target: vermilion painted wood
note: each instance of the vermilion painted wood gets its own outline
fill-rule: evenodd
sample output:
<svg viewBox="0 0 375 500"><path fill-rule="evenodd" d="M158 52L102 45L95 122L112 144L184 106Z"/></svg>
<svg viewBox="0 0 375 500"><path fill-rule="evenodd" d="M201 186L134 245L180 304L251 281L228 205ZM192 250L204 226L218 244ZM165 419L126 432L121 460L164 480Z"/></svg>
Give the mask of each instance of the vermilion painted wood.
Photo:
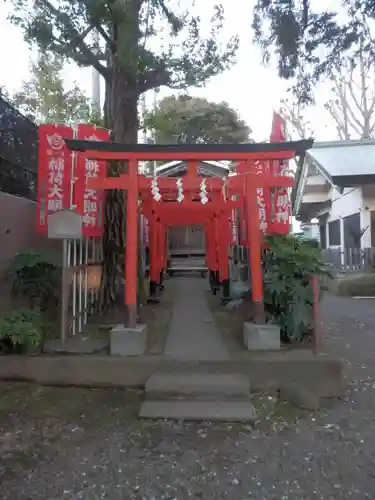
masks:
<svg viewBox="0 0 375 500"><path fill-rule="evenodd" d="M156 222L157 224L157 219L155 214L152 214L149 221L150 227L149 245L150 261L150 280L154 282L158 282L159 280L158 263L157 258L158 248L157 227Z"/></svg>
<svg viewBox="0 0 375 500"><path fill-rule="evenodd" d="M290 159L296 156L297 150L287 150L285 151L249 152L187 152L179 152L175 151L171 153L161 152L124 152L96 151L89 151L85 152L88 159L102 160L111 161L115 160L124 161L134 160L139 161L172 161L176 160L185 161L191 160L200 161L236 161L253 160L257 161L266 160L285 160Z"/></svg>
<svg viewBox="0 0 375 500"><path fill-rule="evenodd" d="M228 215L222 213L218 218L218 248L219 270L219 276L221 282L229 279L229 256L228 252L229 248L228 233Z"/></svg>
<svg viewBox="0 0 375 500"><path fill-rule="evenodd" d="M245 189L245 180L250 182L253 188L262 187L276 188L287 187L293 187L296 183L291 177L283 176L276 177L271 175L259 175L252 173L231 177L227 181L217 178L206 179L207 192L222 191L223 187L227 188L229 194L243 194ZM122 174L118 177L108 177L104 179L90 179L88 182L88 188L95 189L129 189L129 174ZM176 178L158 178L158 187L161 194L167 191L177 195L177 189ZM184 194L189 191L199 192L201 186L202 178L198 177L193 178L189 177L183 177L183 188ZM138 186L140 192L144 191L151 193L151 185L153 180L138 173Z"/></svg>
<svg viewBox="0 0 375 500"><path fill-rule="evenodd" d="M206 252L205 257L206 265L209 270L212 270L212 266L211 268L212 263L211 254L210 241L209 226L210 222L209 221L204 224L205 248Z"/></svg>
<svg viewBox="0 0 375 500"><path fill-rule="evenodd" d="M129 183L129 188L127 196L127 206L126 221L127 219L126 233L125 266L126 278L125 285L125 303L128 307L129 317L129 326L135 328L137 316L137 292L138 270L138 182L138 166L137 161L131 160L128 165L129 171L128 177Z"/></svg>
<svg viewBox="0 0 375 500"><path fill-rule="evenodd" d="M117 160L128 162L128 173L116 178L109 178L98 180L91 179L87 188L98 189L117 189L128 190L127 203L126 288L125 299L130 311L130 327L135 321L137 285L138 231L137 216L140 211L148 217L150 232L149 244L150 250L150 276L153 281L159 281L160 271L166 262L166 236L167 226L204 223L207 239L207 261L211 270L219 270L221 280L228 278L228 248L230 241L230 225L227 220L233 209L240 212L246 228L239 227L240 240L244 240L250 250L250 258L253 302L256 306L256 321L264 321L263 292L263 284L261 262L261 250L262 238L259 222L259 212L256 189L263 188L266 208L267 222L272 222L270 218L271 193L274 189L293 187L295 183L290 177L272 175L271 162L290 159L312 147L313 141L304 141L274 145L260 144L229 146L223 145L208 145L160 146L108 144L69 140L67 144L70 149L78 151L87 158L106 161ZM182 160L188 162L187 174L182 181L185 198L180 206L176 201L157 203L151 199L151 179L137 173L139 160ZM205 178L209 201L206 206L192 201L198 198L202 180L197 171L198 161L227 160L238 161L237 175L224 180L220 178ZM158 189L165 199L173 200L177 193L176 178L158 178ZM237 203L227 202L234 194L239 198ZM138 206L139 198L143 201L142 206Z"/></svg>
<svg viewBox="0 0 375 500"><path fill-rule="evenodd" d="M246 215L248 244L247 245L250 250L250 261L252 293L252 300L254 307L256 316L255 318L256 322L264 322L263 288L263 281L261 259L261 233L259 225L259 213L255 191L249 183L246 186Z"/></svg>

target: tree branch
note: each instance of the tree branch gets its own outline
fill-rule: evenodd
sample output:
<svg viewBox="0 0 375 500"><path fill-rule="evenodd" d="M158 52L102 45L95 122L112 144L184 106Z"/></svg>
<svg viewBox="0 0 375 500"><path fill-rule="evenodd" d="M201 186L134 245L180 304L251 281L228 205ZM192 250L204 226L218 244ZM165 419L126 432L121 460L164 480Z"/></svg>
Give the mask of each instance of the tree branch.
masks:
<svg viewBox="0 0 375 500"><path fill-rule="evenodd" d="M48 0L36 0L36 4L47 8L65 28L69 33L72 40L72 44L67 44L66 48L73 49L73 56L77 54L74 49L78 49L81 53L82 58L80 57L76 59L81 61L85 60L87 64L93 67L106 79L108 79L110 74L108 69L100 63L100 58L93 53L83 40L93 28L92 25L81 34L75 29L70 20L68 15L60 11ZM60 41L60 45L63 46Z"/></svg>
<svg viewBox="0 0 375 500"><path fill-rule="evenodd" d="M149 68L144 70L140 72L138 79L139 95L149 90L163 86L169 86L171 83L170 73L167 68L166 61L163 59L154 58L152 61L148 61ZM146 51L143 55L146 61L147 60Z"/></svg>
<svg viewBox="0 0 375 500"><path fill-rule="evenodd" d="M282 103L283 108L282 108L281 112L285 120L289 122L295 129L301 138L305 137L307 134L307 123L304 122L301 114L300 105L291 105L285 100L283 100Z"/></svg>
<svg viewBox="0 0 375 500"><path fill-rule="evenodd" d="M362 132L363 126L360 120L356 116L354 111L350 105L349 106L348 100L346 96L346 90L348 87L348 82L344 82L344 84L338 85L336 88L337 93L340 100L341 106L341 111L344 115L346 121L350 121L352 126L354 126L353 123L355 123L358 127L356 130L358 134L358 129L361 131L359 133L361 136ZM349 90L350 92L350 87Z"/></svg>

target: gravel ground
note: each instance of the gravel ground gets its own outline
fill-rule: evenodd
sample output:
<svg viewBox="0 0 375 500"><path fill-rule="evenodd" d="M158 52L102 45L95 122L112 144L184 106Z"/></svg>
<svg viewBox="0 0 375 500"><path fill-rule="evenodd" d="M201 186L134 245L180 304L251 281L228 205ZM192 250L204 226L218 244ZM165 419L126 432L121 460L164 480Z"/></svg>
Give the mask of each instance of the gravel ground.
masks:
<svg viewBox="0 0 375 500"><path fill-rule="evenodd" d="M254 397L259 411L259 420L254 426L202 423L140 422L136 416L142 395L135 391L42 388L23 384L1 384L0 389L0 479L1 500L74 499L142 500L202 498L243 500L248 499L270 500L297 499L375 499L375 356L375 302L326 297L322 312L329 343L333 351L345 357L349 388L342 401L332 401L316 415L299 412L286 404L281 405L271 396Z"/></svg>

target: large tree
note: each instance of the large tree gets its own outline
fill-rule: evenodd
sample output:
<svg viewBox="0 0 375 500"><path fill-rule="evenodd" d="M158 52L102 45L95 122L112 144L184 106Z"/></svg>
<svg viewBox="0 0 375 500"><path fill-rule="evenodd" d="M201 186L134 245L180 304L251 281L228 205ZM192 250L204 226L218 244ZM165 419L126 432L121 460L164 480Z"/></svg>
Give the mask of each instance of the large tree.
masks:
<svg viewBox="0 0 375 500"><path fill-rule="evenodd" d="M89 99L82 91L76 83L70 88L66 88L62 74L64 63L61 56L54 54L42 54L37 61L31 63L30 79L24 82L20 90L14 93L12 97L12 103L24 114L28 116L37 123L47 122L72 124L77 121L88 122L95 118L92 113Z"/></svg>
<svg viewBox="0 0 375 500"><path fill-rule="evenodd" d="M328 80L329 88L326 92L318 93L326 97L322 104L320 96L315 99L318 106L323 104L328 114L336 129L338 137L343 140L360 139L370 139L375 137L375 63L372 57L361 52L355 58L347 60L331 74ZM312 134L311 123L306 119L309 109L292 96L283 101L281 112L285 118L299 137L306 137ZM321 123L315 125L321 127Z"/></svg>
<svg viewBox="0 0 375 500"><path fill-rule="evenodd" d="M185 95L164 98L155 110L147 114L144 118L144 126L155 131L155 139L157 143L173 143L177 142L194 143L241 143L249 140L250 129L244 121L240 119L237 113L224 102L219 103L211 102L206 99Z"/></svg>
<svg viewBox="0 0 375 500"><path fill-rule="evenodd" d="M139 96L149 90L163 86L182 88L192 85L201 85L209 78L221 72L231 64L238 45L238 40L235 36L225 44L221 44L221 29L223 22L223 8L219 5L215 8L211 22L210 34L205 37L199 16L195 14L190 1L185 10L180 7L180 3L170 0L12 0L15 10L12 20L23 28L26 39L37 44L42 52L52 52L74 61L80 66L93 67L103 76L106 85L105 112L106 126L112 130L112 139L120 142L137 143L138 117L137 107ZM111 191L106 201L106 221L103 241L105 266L101 298L102 310L116 301L116 283L117 273L120 269L124 244L124 203L122 192ZM127 166L117 164L112 167L114 173ZM100 37L99 43L92 35L96 32Z"/></svg>
<svg viewBox="0 0 375 500"><path fill-rule="evenodd" d="M328 111L335 124L339 137L344 140L357 139L369 139L375 137L375 62L373 57L360 51L356 58L347 61L338 68L336 72L332 74L331 78L332 88L331 87L332 96L325 105L326 110Z"/></svg>
<svg viewBox="0 0 375 500"><path fill-rule="evenodd" d="M306 118L305 114L306 110L296 98L290 97L281 101L281 107L280 112L287 124L288 129L291 133L291 136L296 135L300 139L311 137L314 135L310 122Z"/></svg>
<svg viewBox="0 0 375 500"><path fill-rule="evenodd" d="M373 33L373 22L375 18L375 0L346 0L342 2L337 2L337 9L326 9L324 2L311 2L307 0L257 0L254 9L253 27L255 31L255 37L263 49L266 60L270 60L272 52L276 55L279 75L283 78L294 80L294 89L302 101L312 100L314 87L317 81L335 72L336 68L340 66L344 60L355 57L361 51L373 57L375 53L375 47Z"/></svg>

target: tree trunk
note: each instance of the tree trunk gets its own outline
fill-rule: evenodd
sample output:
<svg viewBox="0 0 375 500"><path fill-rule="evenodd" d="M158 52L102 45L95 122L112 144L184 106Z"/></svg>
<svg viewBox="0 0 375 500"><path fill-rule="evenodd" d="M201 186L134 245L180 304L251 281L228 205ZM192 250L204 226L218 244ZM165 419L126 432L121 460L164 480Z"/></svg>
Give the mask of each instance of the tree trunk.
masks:
<svg viewBox="0 0 375 500"><path fill-rule="evenodd" d="M99 309L101 313L105 313L108 309L116 305L123 289L119 279L124 273L124 258L126 235L126 193L120 190L112 190L107 192L105 207L105 219L103 239L103 275L101 288ZM104 111L106 128L111 129L111 141L128 144L137 143L138 127L138 112L137 107L138 99L137 88L132 88L123 71L114 69L111 81L107 83ZM114 161L109 165L108 175L115 176L127 171L127 163Z"/></svg>

